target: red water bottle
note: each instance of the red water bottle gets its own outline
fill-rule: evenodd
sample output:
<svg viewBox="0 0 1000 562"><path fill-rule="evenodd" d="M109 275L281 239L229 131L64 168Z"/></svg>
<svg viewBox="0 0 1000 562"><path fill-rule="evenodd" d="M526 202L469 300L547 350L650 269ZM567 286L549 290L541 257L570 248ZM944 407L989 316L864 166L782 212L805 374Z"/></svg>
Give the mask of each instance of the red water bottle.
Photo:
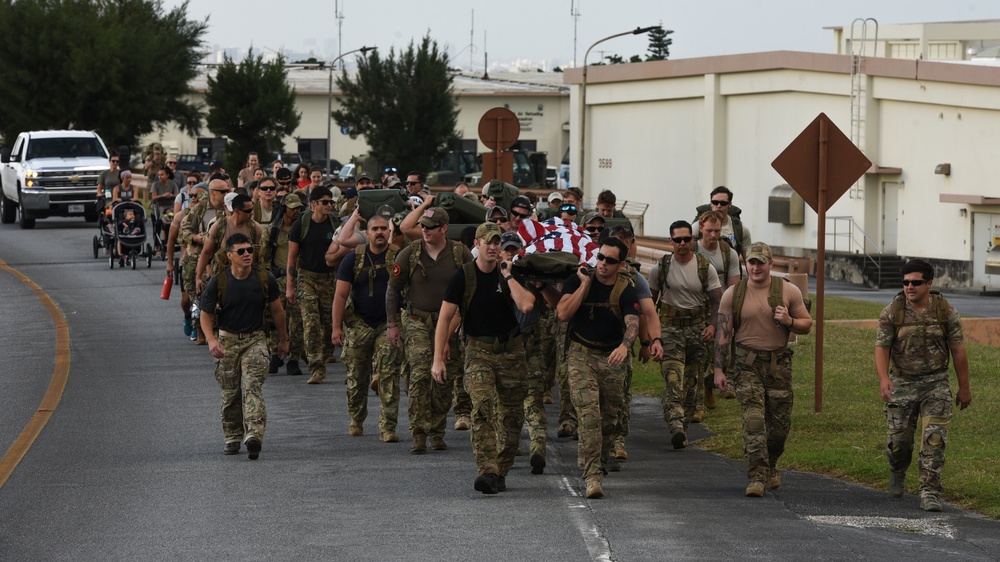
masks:
<svg viewBox="0 0 1000 562"><path fill-rule="evenodd" d="M163 284L160 298L164 300L169 300L172 287L173 283L173 278L171 275L167 275Z"/></svg>

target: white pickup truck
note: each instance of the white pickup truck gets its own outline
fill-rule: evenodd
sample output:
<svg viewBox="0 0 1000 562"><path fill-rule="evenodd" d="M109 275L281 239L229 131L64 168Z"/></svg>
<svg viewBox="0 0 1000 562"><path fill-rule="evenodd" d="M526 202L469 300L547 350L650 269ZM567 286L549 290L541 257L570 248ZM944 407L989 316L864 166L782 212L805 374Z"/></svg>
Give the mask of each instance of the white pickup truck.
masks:
<svg viewBox="0 0 1000 562"><path fill-rule="evenodd" d="M26 132L19 134L11 149L5 147L0 150L0 181L3 185L0 200L0 223L9 224L19 218L20 227L24 229L34 228L36 219L54 216L83 216L90 222L98 219L97 198L97 184L100 173L108 168L108 152L101 138L95 132L63 130Z"/></svg>

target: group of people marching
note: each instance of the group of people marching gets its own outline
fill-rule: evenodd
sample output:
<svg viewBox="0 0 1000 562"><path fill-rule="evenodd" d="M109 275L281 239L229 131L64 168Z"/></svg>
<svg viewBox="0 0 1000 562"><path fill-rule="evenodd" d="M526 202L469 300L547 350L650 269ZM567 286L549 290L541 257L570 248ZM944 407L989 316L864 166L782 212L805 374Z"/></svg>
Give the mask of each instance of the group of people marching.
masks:
<svg viewBox="0 0 1000 562"><path fill-rule="evenodd" d="M545 404L552 401L550 389L558 383L558 437L578 439L580 466L588 498L603 498L603 478L626 460L633 360L657 360L664 379L663 414L674 449L686 448L689 426L716 405L715 391L740 401L749 482L745 495L759 497L782 484L778 464L790 427L792 402L790 334L809 333L813 319L798 287L772 276L772 249L762 242L753 243L730 190L721 186L713 190L710 205L698 208L695 222L675 221L669 227L672 248L644 277L635 261L635 239L629 226L608 226L620 215L610 190L598 195L596 210L585 213L582 204L584 194L574 187L540 202L519 195L504 207L460 183L455 196L474 197L488 208L482 223L465 234L468 245L449 239L449 214L435 204L420 172L410 172L403 183L389 167L379 183L365 173L345 192L321 184L322 175L304 187L294 184L291 171L277 163L260 177L240 172L237 186L221 171L187 189L188 204L175 214L169 249L175 239L183 249L185 332L208 345L221 389L224 454L238 454L244 444L251 459L259 458L266 422L262 382L284 366L288 375L304 374L299 362L306 364L309 384L323 384L337 345L347 369L348 435L363 436L368 414L369 389L378 394L380 441L397 443L400 391L408 393L411 454L444 450L448 412L454 412L456 430L470 430L477 473L473 488L488 495L504 491L526 423L531 474L544 474L548 433ZM893 493L901 497L917 414L921 412L923 386L912 391L902 354L916 352L905 345L890 354L876 353L883 396L888 403ZM910 282L901 303L887 307L878 349L896 349L909 333L896 327L930 322L928 317L944 299L933 292L934 306L927 308L933 269L903 271ZM541 278L517 264L525 254L544 248L539 234L563 229L582 244L572 247L581 266L565 279ZM924 438L934 462L921 462L921 507L937 510L945 427L951 411L938 407ZM958 316L935 323L947 343L937 349L933 366L938 381L943 361L946 388L949 350L955 358L960 381L959 404L965 408L971 400ZM389 205L364 218L356 201L358 191L400 188L413 210L398 215ZM892 320L891 306L902 306L909 324ZM548 221L537 221L536 204L549 206ZM908 388L905 399L892 389Z"/></svg>

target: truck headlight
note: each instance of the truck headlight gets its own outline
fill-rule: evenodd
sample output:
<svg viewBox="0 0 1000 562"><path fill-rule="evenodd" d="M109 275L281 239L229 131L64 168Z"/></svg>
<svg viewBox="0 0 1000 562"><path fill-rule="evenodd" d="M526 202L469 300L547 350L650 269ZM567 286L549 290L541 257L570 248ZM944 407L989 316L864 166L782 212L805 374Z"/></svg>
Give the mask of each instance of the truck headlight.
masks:
<svg viewBox="0 0 1000 562"><path fill-rule="evenodd" d="M24 173L27 178L38 177L38 172L33 170L29 170Z"/></svg>

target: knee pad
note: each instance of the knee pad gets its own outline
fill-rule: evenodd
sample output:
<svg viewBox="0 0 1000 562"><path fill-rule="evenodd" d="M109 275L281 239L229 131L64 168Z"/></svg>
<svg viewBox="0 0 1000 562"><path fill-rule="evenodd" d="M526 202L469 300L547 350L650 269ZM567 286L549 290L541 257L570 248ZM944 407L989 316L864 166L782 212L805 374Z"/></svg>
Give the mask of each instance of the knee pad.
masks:
<svg viewBox="0 0 1000 562"><path fill-rule="evenodd" d="M765 421L763 412L755 408L749 410L747 413L746 422L746 426L749 431L758 432L764 431L765 427Z"/></svg>

